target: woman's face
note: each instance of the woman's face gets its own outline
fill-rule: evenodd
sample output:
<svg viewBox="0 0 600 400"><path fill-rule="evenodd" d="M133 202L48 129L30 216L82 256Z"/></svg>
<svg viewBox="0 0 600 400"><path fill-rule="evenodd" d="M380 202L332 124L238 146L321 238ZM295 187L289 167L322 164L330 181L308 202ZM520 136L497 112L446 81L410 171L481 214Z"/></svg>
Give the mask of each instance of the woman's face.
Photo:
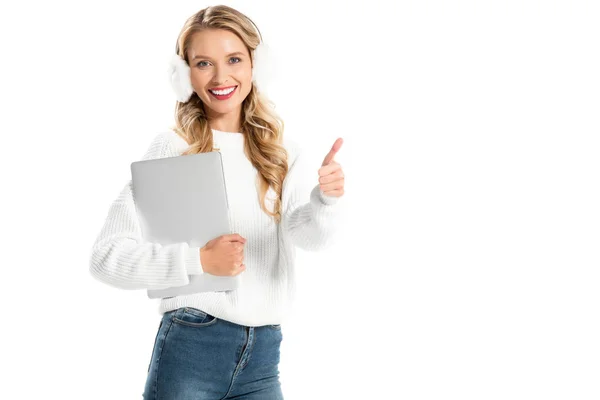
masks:
<svg viewBox="0 0 600 400"><path fill-rule="evenodd" d="M231 114L232 119L239 117L242 103L251 90L252 68L250 56L246 47L239 37L229 31L221 29L211 29L193 34L189 51L189 64L191 71L191 80L194 90L203 102L210 117L222 117L226 114ZM220 93L212 93L212 89L221 89ZM228 93L233 89L233 93Z"/></svg>

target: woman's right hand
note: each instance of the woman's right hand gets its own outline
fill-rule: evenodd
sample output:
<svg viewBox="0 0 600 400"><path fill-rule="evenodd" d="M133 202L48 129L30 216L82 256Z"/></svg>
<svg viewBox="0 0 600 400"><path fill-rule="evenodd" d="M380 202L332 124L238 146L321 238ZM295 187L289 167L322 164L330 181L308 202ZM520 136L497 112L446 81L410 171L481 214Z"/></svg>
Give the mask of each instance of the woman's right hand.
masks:
<svg viewBox="0 0 600 400"><path fill-rule="evenodd" d="M245 264L243 263L244 255L244 246L247 240L238 234L226 234L215 238L206 243L206 245L200 249L200 259L203 270L207 273L218 276L235 276L245 270Z"/></svg>

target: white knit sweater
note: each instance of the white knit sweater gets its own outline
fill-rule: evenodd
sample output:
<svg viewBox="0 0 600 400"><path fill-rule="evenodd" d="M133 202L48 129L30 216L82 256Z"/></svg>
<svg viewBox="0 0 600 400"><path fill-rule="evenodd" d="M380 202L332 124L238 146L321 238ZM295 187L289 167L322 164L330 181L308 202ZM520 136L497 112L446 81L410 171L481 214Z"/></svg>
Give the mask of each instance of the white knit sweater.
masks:
<svg viewBox="0 0 600 400"><path fill-rule="evenodd" d="M194 307L225 320L248 326L260 326L281 323L295 295L295 246L308 251L314 251L328 247L332 242L342 214L342 198L326 196L319 188L317 171L307 167L302 149L296 141L286 138L283 143L289 155L289 169L283 185L282 222L278 225L260 207L256 182L257 171L243 153L244 134L213 130L213 142L221 153L228 198L231 233L237 233L247 239L244 251L245 271L240 274L240 288L226 292L206 292L160 299L159 314L184 306ZM92 248L89 267L92 276L109 285L124 289L160 289L189 283L189 275L204 273L200 262L199 247L191 247L186 243L163 245L143 241L129 180L109 209L107 218ZM156 135L142 160L179 156L188 147L188 143L171 130ZM272 199L276 194L270 188L266 195Z"/></svg>

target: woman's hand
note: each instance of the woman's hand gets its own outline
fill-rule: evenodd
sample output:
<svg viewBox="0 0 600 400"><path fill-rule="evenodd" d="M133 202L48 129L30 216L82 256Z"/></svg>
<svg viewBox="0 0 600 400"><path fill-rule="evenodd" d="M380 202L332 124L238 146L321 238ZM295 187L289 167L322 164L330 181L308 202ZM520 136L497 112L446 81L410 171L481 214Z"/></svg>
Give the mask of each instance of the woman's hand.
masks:
<svg viewBox="0 0 600 400"><path fill-rule="evenodd" d="M247 240L238 234L225 234L208 241L205 246L200 249L200 259L204 272L218 276L236 276L246 269L244 262L244 247Z"/></svg>
<svg viewBox="0 0 600 400"><path fill-rule="evenodd" d="M322 164L322 167L318 170L319 176L319 182L321 191L327 196L340 197L344 194L344 175L340 164L335 161L334 157L341 147L343 140L342 138L338 138L333 145L330 151L326 156Z"/></svg>

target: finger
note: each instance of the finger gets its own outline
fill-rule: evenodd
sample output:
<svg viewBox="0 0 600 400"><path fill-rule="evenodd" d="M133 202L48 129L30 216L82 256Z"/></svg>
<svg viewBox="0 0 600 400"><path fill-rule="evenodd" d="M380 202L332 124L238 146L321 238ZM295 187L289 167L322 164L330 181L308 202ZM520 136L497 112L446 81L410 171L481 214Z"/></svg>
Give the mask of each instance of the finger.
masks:
<svg viewBox="0 0 600 400"><path fill-rule="evenodd" d="M230 245L235 253L237 253L242 252L244 248L244 244L243 244L240 242L229 242Z"/></svg>
<svg viewBox="0 0 600 400"><path fill-rule="evenodd" d="M246 267L245 264L242 264L239 268L235 270L233 275L236 276L240 274L245 271Z"/></svg>
<svg viewBox="0 0 600 400"><path fill-rule="evenodd" d="M327 196L334 197L341 197L344 193L344 189L337 189L335 190L331 190L323 193Z"/></svg>
<svg viewBox="0 0 600 400"><path fill-rule="evenodd" d="M338 170L328 175L321 176L319 179L319 183L324 184L334 182L343 178L344 178L344 175L342 170Z"/></svg>
<svg viewBox="0 0 600 400"><path fill-rule="evenodd" d="M228 241L235 241L245 243L246 241L247 240L240 235L238 234L224 234L226 235L222 235L223 240Z"/></svg>
<svg viewBox="0 0 600 400"><path fill-rule="evenodd" d="M232 269L237 269L241 268L241 267L244 263L243 264L243 260L232 260L231 265L232 265Z"/></svg>
<svg viewBox="0 0 600 400"><path fill-rule="evenodd" d="M333 162L325 166L320 167L318 171L319 176L325 176L335 172L335 171L340 170L342 169L341 165L337 162L333 161Z"/></svg>
<svg viewBox="0 0 600 400"><path fill-rule="evenodd" d="M322 184L320 185L320 189L324 192L331 190L335 190L340 189L344 187L344 183L343 180L339 180L328 184Z"/></svg>
<svg viewBox="0 0 600 400"><path fill-rule="evenodd" d="M324 159L322 166L324 166L330 164L334 157L341 147L343 140L342 138L338 138L334 143L331 149Z"/></svg>

